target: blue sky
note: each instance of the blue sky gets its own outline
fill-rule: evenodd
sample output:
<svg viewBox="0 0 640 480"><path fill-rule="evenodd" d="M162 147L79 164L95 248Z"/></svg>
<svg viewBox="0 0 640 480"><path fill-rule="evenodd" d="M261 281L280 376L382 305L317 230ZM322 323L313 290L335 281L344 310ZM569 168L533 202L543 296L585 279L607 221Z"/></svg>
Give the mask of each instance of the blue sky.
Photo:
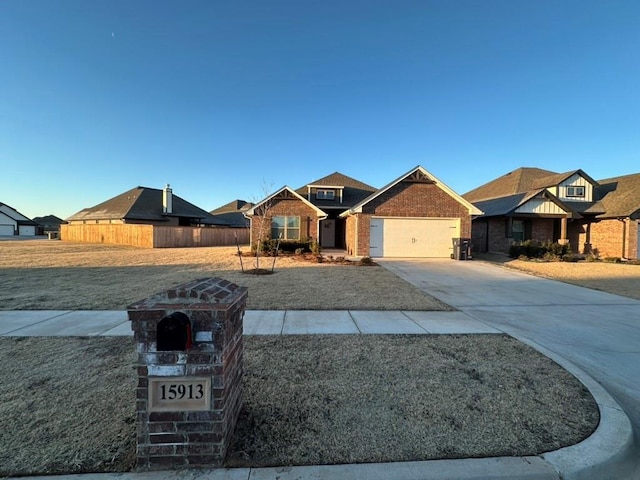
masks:
<svg viewBox="0 0 640 480"><path fill-rule="evenodd" d="M64 218L139 185L160 188L170 182L174 193L208 211L237 198L255 200L286 184L296 188L337 170L379 188L419 164L461 194L521 166L537 167L562 172L581 168L595 179L640 172L640 3L636 0L435 1L275 0L266 1L4 0L0 6L0 200L30 217L53 214Z"/></svg>

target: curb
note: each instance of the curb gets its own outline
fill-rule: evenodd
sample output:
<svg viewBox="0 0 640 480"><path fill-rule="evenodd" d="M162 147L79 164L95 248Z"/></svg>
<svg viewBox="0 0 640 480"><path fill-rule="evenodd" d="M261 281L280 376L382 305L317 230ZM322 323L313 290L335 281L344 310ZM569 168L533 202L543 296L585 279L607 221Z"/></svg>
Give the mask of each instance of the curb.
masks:
<svg viewBox="0 0 640 480"><path fill-rule="evenodd" d="M563 357L531 341L518 339L554 361L578 379L589 391L597 403L600 414L600 422L594 433L580 443L542 454L541 458L556 470L561 480L596 479L636 479L640 477L640 460L635 443L632 424L626 413L609 393L595 380L583 370Z"/></svg>

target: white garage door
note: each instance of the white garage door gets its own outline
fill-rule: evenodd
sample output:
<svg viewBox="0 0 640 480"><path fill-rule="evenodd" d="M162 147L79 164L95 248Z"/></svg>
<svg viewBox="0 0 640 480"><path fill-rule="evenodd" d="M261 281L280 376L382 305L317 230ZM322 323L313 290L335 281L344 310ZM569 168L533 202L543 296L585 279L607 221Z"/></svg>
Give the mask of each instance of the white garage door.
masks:
<svg viewBox="0 0 640 480"><path fill-rule="evenodd" d="M35 236L35 226L32 226L22 225L20 226L19 227L19 235L24 236Z"/></svg>
<svg viewBox="0 0 640 480"><path fill-rule="evenodd" d="M9 235L13 236L14 234L14 229L13 225L0 224L0 236L5 236Z"/></svg>
<svg viewBox="0 0 640 480"><path fill-rule="evenodd" d="M395 218L371 218L370 255L374 257L420 257L449 258L453 251L452 238L459 237L460 221L456 218Z"/></svg>

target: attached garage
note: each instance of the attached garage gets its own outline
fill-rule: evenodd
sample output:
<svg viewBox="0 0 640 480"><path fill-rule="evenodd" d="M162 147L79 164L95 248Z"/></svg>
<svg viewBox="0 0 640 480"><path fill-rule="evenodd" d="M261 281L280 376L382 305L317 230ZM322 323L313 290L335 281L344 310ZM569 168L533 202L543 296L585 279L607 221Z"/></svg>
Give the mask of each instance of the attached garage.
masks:
<svg viewBox="0 0 640 480"><path fill-rule="evenodd" d="M0 224L0 236L13 236L14 234L14 225Z"/></svg>
<svg viewBox="0 0 640 480"><path fill-rule="evenodd" d="M450 258L453 251L453 238L470 238L472 217L483 213L423 168L418 166L368 197L339 216L346 219L346 244L348 254L358 256L369 256L377 258L394 257Z"/></svg>
<svg viewBox="0 0 640 480"><path fill-rule="evenodd" d="M460 236L460 218L398 218L390 217L380 218L372 217L370 227L370 257L402 257L406 258L415 257L450 258L453 251L453 244L452 239Z"/></svg>
<svg viewBox="0 0 640 480"><path fill-rule="evenodd" d="M32 225L19 225L19 235L24 236L35 236L36 234L36 227Z"/></svg>

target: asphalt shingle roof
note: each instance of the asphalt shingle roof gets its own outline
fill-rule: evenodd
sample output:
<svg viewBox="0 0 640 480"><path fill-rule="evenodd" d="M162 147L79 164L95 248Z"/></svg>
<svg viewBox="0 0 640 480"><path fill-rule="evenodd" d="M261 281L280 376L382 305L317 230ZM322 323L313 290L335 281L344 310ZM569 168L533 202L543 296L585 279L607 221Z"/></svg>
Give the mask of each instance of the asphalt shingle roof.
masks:
<svg viewBox="0 0 640 480"><path fill-rule="evenodd" d="M307 185L323 186L340 186L344 187L343 192L342 203L329 200L317 200L314 198L310 199L312 203L320 208L331 207L350 208L366 198L378 189L339 172L335 172L327 176L304 185L296 190L298 194L307 199Z"/></svg>
<svg viewBox="0 0 640 480"><path fill-rule="evenodd" d="M566 207L578 213L596 215L601 218L618 217L640 218L640 173L606 179L596 182L581 170L577 170L561 173L556 173L540 169L523 167L508 173L463 195L466 200L470 201L484 212L484 216L496 216L509 214L523 201L527 195L533 196L543 189L560 183L578 172L594 184L594 202L562 202Z"/></svg>
<svg viewBox="0 0 640 480"><path fill-rule="evenodd" d="M554 172L537 168L522 167L472 190L462 195L463 198L475 204L480 201L509 196L525 192L539 188L542 179L547 179L553 176L562 175Z"/></svg>
<svg viewBox="0 0 640 480"><path fill-rule="evenodd" d="M163 190L139 186L97 205L81 210L66 220L100 220L113 219L140 220L152 222L161 222L168 221L167 217L183 217L196 219L205 224L217 224L211 214L176 195L172 194L172 213L168 214L163 213Z"/></svg>
<svg viewBox="0 0 640 480"><path fill-rule="evenodd" d="M604 207L605 213L599 216L606 218L611 217L625 217L640 218L640 173L610 178L598 181L599 185L594 192L595 199L600 201Z"/></svg>

